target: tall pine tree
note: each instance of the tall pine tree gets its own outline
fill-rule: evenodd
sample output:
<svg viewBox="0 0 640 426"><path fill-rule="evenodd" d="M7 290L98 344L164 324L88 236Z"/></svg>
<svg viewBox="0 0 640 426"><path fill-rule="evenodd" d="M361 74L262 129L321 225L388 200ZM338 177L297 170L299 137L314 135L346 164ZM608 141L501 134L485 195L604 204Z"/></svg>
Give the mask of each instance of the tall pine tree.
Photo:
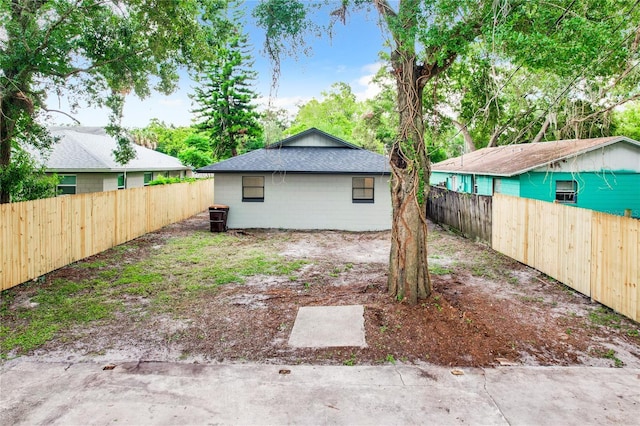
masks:
<svg viewBox="0 0 640 426"><path fill-rule="evenodd" d="M198 106L193 112L197 115L197 128L209 135L214 156L219 160L234 156L250 147L254 148L262 143L262 129L258 121L259 115L253 102L257 95L251 87L258 74L251 69L253 65L246 34L242 33L237 15L234 20L236 24L224 48L219 51L218 57L207 65L204 72L196 76L195 80L201 85L196 88L193 98Z"/></svg>

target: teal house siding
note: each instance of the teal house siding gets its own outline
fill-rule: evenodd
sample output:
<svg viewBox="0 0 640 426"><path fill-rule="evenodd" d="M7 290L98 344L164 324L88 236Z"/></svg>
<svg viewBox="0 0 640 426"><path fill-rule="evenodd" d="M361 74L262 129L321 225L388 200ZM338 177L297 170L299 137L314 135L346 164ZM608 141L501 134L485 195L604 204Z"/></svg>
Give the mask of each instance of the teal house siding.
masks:
<svg viewBox="0 0 640 426"><path fill-rule="evenodd" d="M458 192L473 193L474 181L474 176L470 175L455 173L432 172L430 179L430 186L442 186L442 182L447 189ZM475 175L475 185L477 185L479 195L492 195L493 191L493 177L489 176Z"/></svg>
<svg viewBox="0 0 640 426"><path fill-rule="evenodd" d="M478 189L478 195L482 195L489 196L493 195L493 184L494 178L490 176L476 175L476 182Z"/></svg>
<svg viewBox="0 0 640 426"><path fill-rule="evenodd" d="M521 184L520 197L536 199L551 202L555 201L556 181L577 181L577 202L568 204L574 206L617 215L623 215L626 209L631 209L633 217L640 217L640 174L621 171L621 172L604 171L599 173L592 172L570 173L553 173L529 172L520 176Z"/></svg>
<svg viewBox="0 0 640 426"><path fill-rule="evenodd" d="M441 186L442 182L446 184L449 173L437 172L432 172L430 178L430 185L433 186Z"/></svg>
<svg viewBox="0 0 640 426"><path fill-rule="evenodd" d="M494 181L499 181L499 184L494 184L495 191L502 194L514 196L521 196L520 191L520 180L519 175L515 177L494 177ZM499 189L495 185L499 185Z"/></svg>

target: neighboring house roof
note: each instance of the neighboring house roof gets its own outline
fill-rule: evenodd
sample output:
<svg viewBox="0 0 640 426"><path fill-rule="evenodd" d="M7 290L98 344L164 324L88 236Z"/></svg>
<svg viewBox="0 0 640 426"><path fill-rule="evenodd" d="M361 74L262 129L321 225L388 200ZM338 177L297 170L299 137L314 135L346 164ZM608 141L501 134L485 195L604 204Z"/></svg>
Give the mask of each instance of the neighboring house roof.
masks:
<svg viewBox="0 0 640 426"><path fill-rule="evenodd" d="M47 171L56 172L88 172L157 171L190 170L176 158L135 144L133 146L136 152L136 157L124 166L115 162L113 152L117 147L117 141L107 134L103 128L95 127L49 127L49 133L59 140L52 147L49 157L43 160Z"/></svg>
<svg viewBox="0 0 640 426"><path fill-rule="evenodd" d="M537 168L546 166L552 163L576 156L620 142L628 143L640 147L640 142L621 136L586 139L579 139L511 145L482 149L437 163L432 165L432 172L453 172L469 174L477 174L501 176L507 177L522 174Z"/></svg>
<svg viewBox="0 0 640 426"><path fill-rule="evenodd" d="M198 169L198 173L230 173L247 172L256 173L275 172L298 173L329 174L389 174L388 158L361 148L314 128L312 128L266 147ZM329 142L329 145L318 144L317 146L290 146L310 136L319 137Z"/></svg>

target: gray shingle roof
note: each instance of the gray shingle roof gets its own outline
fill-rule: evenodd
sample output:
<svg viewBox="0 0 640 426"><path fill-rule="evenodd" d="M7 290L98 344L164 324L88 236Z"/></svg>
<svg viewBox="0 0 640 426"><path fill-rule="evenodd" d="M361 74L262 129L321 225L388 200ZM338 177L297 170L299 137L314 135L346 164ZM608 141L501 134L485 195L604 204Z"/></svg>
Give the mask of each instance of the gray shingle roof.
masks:
<svg viewBox="0 0 640 426"><path fill-rule="evenodd" d="M189 170L189 167L182 165L177 158L134 144L137 157L124 166L115 162L113 152L117 145L116 140L107 135L103 128L95 127L52 127L48 129L51 135L60 139L53 147L48 159L43 160L48 171L79 171L94 172L137 171L154 171Z"/></svg>
<svg viewBox="0 0 640 426"><path fill-rule="evenodd" d="M251 172L259 173L274 172L328 174L390 174L387 157L383 156L358 147L315 129L310 129L306 131L274 144L269 145L266 149L260 149L198 169L198 173L228 173ZM314 133L329 139L333 142L338 142L340 146L286 146L291 142Z"/></svg>
<svg viewBox="0 0 640 426"><path fill-rule="evenodd" d="M569 158L622 141L633 145L640 146L640 142L621 136L587 139L579 139L534 143L501 146L492 148L485 148L431 165L433 172L452 172L501 176L515 176L537 168L545 166L553 162Z"/></svg>

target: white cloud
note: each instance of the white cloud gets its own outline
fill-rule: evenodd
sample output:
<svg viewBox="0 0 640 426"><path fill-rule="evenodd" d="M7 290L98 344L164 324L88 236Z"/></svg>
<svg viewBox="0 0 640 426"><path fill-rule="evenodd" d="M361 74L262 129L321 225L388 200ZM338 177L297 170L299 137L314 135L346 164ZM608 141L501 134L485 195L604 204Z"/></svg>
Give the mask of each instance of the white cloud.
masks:
<svg viewBox="0 0 640 426"><path fill-rule="evenodd" d="M377 73L385 64L381 62L367 64L361 68L362 75L355 81L353 89L354 93L359 101L370 99L374 97L381 92L382 88L379 84L372 82Z"/></svg>

